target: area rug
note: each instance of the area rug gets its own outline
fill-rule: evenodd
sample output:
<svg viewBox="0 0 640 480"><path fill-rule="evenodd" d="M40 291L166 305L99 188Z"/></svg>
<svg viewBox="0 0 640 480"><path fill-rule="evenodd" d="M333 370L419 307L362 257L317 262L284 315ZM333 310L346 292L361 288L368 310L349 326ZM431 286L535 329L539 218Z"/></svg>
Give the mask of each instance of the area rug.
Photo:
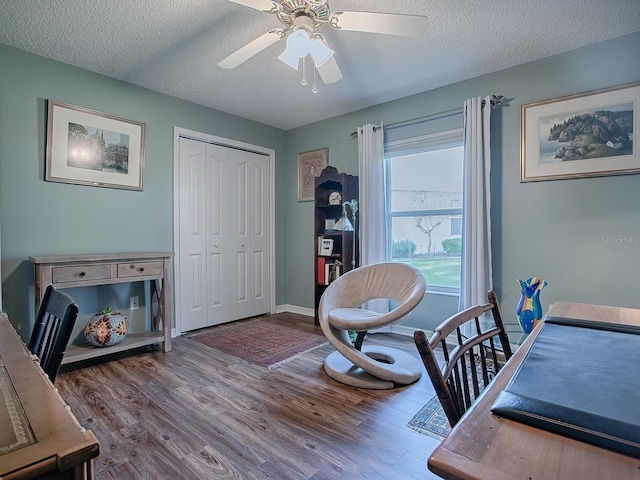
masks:
<svg viewBox="0 0 640 480"><path fill-rule="evenodd" d="M441 440L452 430L437 395L430 399L428 403L408 422L407 426L412 429L418 432L432 437ZM491 359L487 357L488 376L490 381L495 377L495 368ZM482 371L479 361L475 361L478 376L482 376ZM471 378L471 366L469 362L467 365L467 375ZM472 401L474 396L473 391L471 391Z"/></svg>
<svg viewBox="0 0 640 480"><path fill-rule="evenodd" d="M292 328L259 320L251 321L217 327L205 333L190 336L191 339L212 348L216 349L252 363L265 367L274 368L292 359L296 356L324 345L327 341L323 335L299 330Z"/></svg>
<svg viewBox="0 0 640 480"><path fill-rule="evenodd" d="M407 426L418 432L432 437L439 440L443 440L446 435L451 431L448 420L443 410L440 402L436 395L408 422Z"/></svg>

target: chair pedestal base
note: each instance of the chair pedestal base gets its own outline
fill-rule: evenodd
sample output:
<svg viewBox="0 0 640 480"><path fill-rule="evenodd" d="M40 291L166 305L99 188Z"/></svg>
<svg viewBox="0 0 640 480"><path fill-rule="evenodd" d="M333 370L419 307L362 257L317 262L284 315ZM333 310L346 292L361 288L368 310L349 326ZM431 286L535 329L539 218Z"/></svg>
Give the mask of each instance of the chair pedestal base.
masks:
<svg viewBox="0 0 640 480"><path fill-rule="evenodd" d="M383 347L363 347L362 353L371 358L386 359L390 364L380 362L377 374L381 370L386 379L380 378L355 365L338 351L332 353L325 359L324 368L328 376L341 383L358 388L373 389L391 389L398 385L408 385L418 380L422 372L422 366L416 358L399 350Z"/></svg>

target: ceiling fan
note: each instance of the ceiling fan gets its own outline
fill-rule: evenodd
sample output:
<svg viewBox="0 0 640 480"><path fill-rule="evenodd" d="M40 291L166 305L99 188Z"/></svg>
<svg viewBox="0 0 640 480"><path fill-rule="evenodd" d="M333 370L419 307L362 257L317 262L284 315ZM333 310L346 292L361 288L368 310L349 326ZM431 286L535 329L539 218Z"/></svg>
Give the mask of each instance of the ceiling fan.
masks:
<svg viewBox="0 0 640 480"><path fill-rule="evenodd" d="M321 78L325 84L334 83L342 79L342 74L324 36L314 30L324 24L336 30L356 31L407 36L417 36L424 32L427 26L427 17L422 16L368 12L340 11L331 12L327 0L230 0L230 1L275 15L284 26L269 31L247 44L218 63L221 68L233 69L280 40L286 38L286 50L277 58L297 70L300 59L310 55Z"/></svg>

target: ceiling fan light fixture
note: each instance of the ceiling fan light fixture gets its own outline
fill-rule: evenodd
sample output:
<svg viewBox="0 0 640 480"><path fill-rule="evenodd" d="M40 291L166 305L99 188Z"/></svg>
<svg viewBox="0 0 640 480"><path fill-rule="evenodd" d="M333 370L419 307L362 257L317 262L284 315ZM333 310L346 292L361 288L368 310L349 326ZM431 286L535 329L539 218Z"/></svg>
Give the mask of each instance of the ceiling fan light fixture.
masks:
<svg viewBox="0 0 640 480"><path fill-rule="evenodd" d="M310 51L311 41L307 32L303 29L298 29L289 35L286 41L286 46L285 51L277 58L297 70L298 68L299 59L308 55Z"/></svg>
<svg viewBox="0 0 640 480"><path fill-rule="evenodd" d="M278 59L288 65L293 69L298 70L298 68L300 57L290 51L290 50L286 49L278 58Z"/></svg>
<svg viewBox="0 0 640 480"><path fill-rule="evenodd" d="M315 64L316 68L320 67L326 63L333 55L334 51L327 46L320 38L315 38L310 42L310 46L309 50Z"/></svg>

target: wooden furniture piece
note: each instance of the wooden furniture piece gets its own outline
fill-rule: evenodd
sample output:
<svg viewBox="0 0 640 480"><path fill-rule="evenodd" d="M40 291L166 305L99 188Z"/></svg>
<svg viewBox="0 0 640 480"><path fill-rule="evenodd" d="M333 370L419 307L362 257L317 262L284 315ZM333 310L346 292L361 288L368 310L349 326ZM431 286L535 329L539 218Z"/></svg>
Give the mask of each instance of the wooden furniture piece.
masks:
<svg viewBox="0 0 640 480"><path fill-rule="evenodd" d="M99 444L92 432L84 429L65 404L35 358L31 354L9 322L5 314L0 311L0 477L4 480L18 480L45 477L52 478L93 479L92 460L99 455Z"/></svg>
<svg viewBox="0 0 640 480"><path fill-rule="evenodd" d="M346 207L348 218L353 224L354 231L335 231L331 225L338 221L342 214L344 201L359 200L358 177L339 172L334 166L327 166L315 180L314 237L315 266L314 273L315 295L315 324L319 326L318 309L320 299L328 285L334 278L328 278L326 264L340 262L340 273L345 273L359 265L358 243L358 216L353 223L350 206ZM318 248L323 238L332 241L332 251L330 255L321 255Z"/></svg>
<svg viewBox="0 0 640 480"><path fill-rule="evenodd" d="M69 295L61 291L56 290L55 286L49 285L46 289L38 311L28 346L29 351L38 357L41 367L53 384L65 354L69 340L79 312L79 307Z"/></svg>
<svg viewBox="0 0 640 480"><path fill-rule="evenodd" d="M414 341L450 424L454 426L483 390L487 388L494 375L501 369L501 363L510 358L512 354L496 295L493 291L488 291L488 303L471 307L452 316L436 327L430 339L420 330L414 331ZM472 322L476 332L468 338L462 335L461 326L467 322ZM441 366L433 351L439 344L442 349L445 361ZM495 325L486 325L480 318L487 312L491 312Z"/></svg>
<svg viewBox="0 0 640 480"><path fill-rule="evenodd" d="M163 352L171 351L170 289L169 274L171 253L149 252L142 253L54 256L31 256L30 261L34 264L35 284L36 313L43 293L49 285L54 285L58 288L65 288L91 286L140 281L149 281L151 294L149 305L151 309L151 329L146 332L128 334L122 343L106 348L96 347L89 345L69 345L62 363L65 364L153 344L163 344Z"/></svg>
<svg viewBox="0 0 640 480"><path fill-rule="evenodd" d="M431 471L447 479L567 479L640 478L640 460L494 415L490 409L496 397L505 387L526 354L539 331L539 326L529 336L477 401L430 456L428 466ZM602 306L565 302L556 302L546 315L633 325L640 325L640 309ZM629 368L633 368L637 359L629 363Z"/></svg>
<svg viewBox="0 0 640 480"><path fill-rule="evenodd" d="M324 368L327 374L335 380L358 388L381 389L392 389L396 384L403 385L411 384L419 379L422 373L422 367L418 359L411 355L397 349L375 345L361 346L367 331L389 326L407 317L422 300L426 290L426 282L421 272L414 266L403 263L386 262L363 266L345 274L329 285L322 297L319 308L320 325L324 334L336 350L325 359ZM367 302L377 299L387 299L394 302L396 306L385 313L380 313L359 307ZM358 332L354 346L349 338L348 331Z"/></svg>

